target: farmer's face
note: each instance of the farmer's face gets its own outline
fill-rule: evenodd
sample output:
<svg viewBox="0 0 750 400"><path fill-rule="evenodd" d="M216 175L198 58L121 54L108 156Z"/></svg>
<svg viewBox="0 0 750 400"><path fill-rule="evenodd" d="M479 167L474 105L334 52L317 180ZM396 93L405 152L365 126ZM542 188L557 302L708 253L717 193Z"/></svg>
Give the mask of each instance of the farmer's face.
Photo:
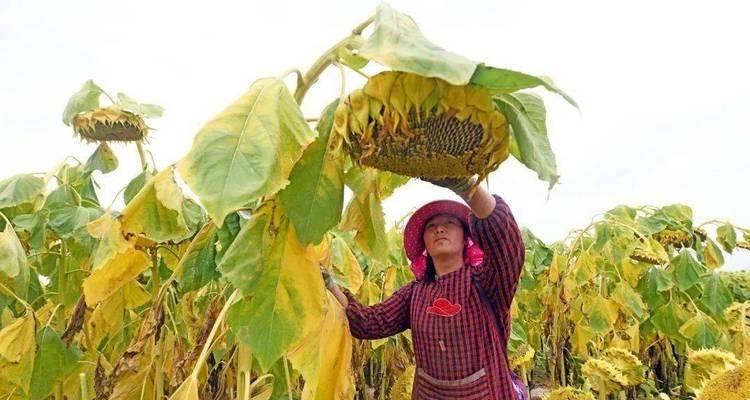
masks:
<svg viewBox="0 0 750 400"><path fill-rule="evenodd" d="M423 235L423 239L428 253L431 257L462 254L464 246L464 232L463 227L459 219L451 215L437 215L431 219L426 223Z"/></svg>

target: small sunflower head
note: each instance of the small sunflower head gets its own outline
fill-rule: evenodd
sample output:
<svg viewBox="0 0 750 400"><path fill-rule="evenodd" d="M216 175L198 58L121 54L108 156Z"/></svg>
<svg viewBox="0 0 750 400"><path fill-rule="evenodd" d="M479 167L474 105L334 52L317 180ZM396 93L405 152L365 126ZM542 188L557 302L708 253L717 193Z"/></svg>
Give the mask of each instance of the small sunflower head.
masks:
<svg viewBox="0 0 750 400"><path fill-rule="evenodd" d="M514 369L522 365L528 364L530 362L534 359L535 352L532 347L524 343L525 344L520 345L514 355L510 358L509 362L512 369Z"/></svg>
<svg viewBox="0 0 750 400"><path fill-rule="evenodd" d="M85 140L92 142L108 142L112 141L127 142L142 142L146 137L148 129L142 117L129 111L124 110L118 106L114 105L109 107L99 108L79 114L72 118L72 123L75 133Z"/></svg>
<svg viewBox="0 0 750 400"><path fill-rule="evenodd" d="M347 117L337 115L336 132L345 137L344 142L354 161L358 163L408 176L437 180L446 178L479 175L479 181L502 163L509 155L509 127L505 116L497 110L488 91L476 85L455 86L441 80L404 72L386 71L371 77L362 89L353 91L342 104L347 113Z"/></svg>

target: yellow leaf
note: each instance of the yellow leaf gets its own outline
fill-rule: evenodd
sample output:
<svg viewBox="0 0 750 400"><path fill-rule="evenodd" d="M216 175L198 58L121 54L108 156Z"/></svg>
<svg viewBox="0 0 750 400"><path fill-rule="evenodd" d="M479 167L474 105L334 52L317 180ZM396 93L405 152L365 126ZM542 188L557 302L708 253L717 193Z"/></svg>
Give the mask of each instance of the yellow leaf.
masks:
<svg viewBox="0 0 750 400"><path fill-rule="evenodd" d="M589 356L588 345L596 335L593 331L584 325L578 323L575 327L574 332L571 338L571 342L574 353L580 356L585 358Z"/></svg>
<svg viewBox="0 0 750 400"><path fill-rule="evenodd" d="M180 386L172 395L169 399L172 400L199 400L199 388L198 379L196 375L192 374L185 379L185 380Z"/></svg>
<svg viewBox="0 0 750 400"><path fill-rule="evenodd" d="M149 267L149 258L141 251L130 248L121 253L117 253L116 257L111 258L97 270L84 280L83 285L83 289L86 301L89 306L94 305L109 297L119 289L135 279L140 273Z"/></svg>
<svg viewBox="0 0 750 400"><path fill-rule="evenodd" d="M120 292L108 297L108 298L96 306L88 322L88 328L89 332L88 337L90 341L89 348L96 348L104 337L112 335L122 331L123 327L123 318L125 303L123 294Z"/></svg>
<svg viewBox="0 0 750 400"><path fill-rule="evenodd" d="M132 281L123 287L123 294L126 308L131 309L137 308L151 300L152 296L136 281Z"/></svg>
<svg viewBox="0 0 750 400"><path fill-rule="evenodd" d="M20 361L23 355L30 351L34 353L35 339L35 324L34 317L32 312L27 312L24 317L19 318L9 325L0 330L0 356L11 362L16 363Z"/></svg>
<svg viewBox="0 0 750 400"><path fill-rule="evenodd" d="M341 305L331 294L327 292L328 311L319 330L312 333L302 340L298 347L289 352L288 356L294 367L301 373L305 380L302 396L302 400L332 400L353 399L355 388L351 369L352 341L347 318Z"/></svg>

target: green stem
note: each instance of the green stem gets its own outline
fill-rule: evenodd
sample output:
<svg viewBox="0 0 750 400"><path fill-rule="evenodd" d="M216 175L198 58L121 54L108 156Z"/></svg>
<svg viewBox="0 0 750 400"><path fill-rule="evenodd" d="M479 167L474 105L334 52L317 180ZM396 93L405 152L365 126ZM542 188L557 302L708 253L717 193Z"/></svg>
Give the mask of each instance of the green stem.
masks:
<svg viewBox="0 0 750 400"><path fill-rule="evenodd" d="M57 313L57 325L60 332L64 331L66 328L65 304L66 286L67 254L67 246L64 241L61 241L61 253L58 271L58 303L60 307L59 315ZM60 400L64 400L63 382L59 382L56 386L56 399Z"/></svg>
<svg viewBox="0 0 750 400"><path fill-rule="evenodd" d="M250 393L250 382L252 366L252 356L249 347L239 340L238 343L237 372L238 373L237 384L237 399L249 399Z"/></svg>
<svg viewBox="0 0 750 400"><path fill-rule="evenodd" d="M84 372L79 374L79 379L81 394L81 399L84 400L88 400L89 396L88 395L88 389L86 377L86 373Z"/></svg>
<svg viewBox="0 0 750 400"><path fill-rule="evenodd" d="M156 343L154 357L155 366L154 377L154 390L155 398L160 400L164 398L164 377L162 361L163 341L160 343ZM161 286L160 282L159 265L158 252L156 248L151 249L152 273L151 281L152 287L152 304L158 301ZM158 331L155 338L157 341L159 337Z"/></svg>
<svg viewBox="0 0 750 400"><path fill-rule="evenodd" d="M147 170L148 166L145 157L144 151L141 142L136 142L136 145L138 152L142 168L142 170Z"/></svg>

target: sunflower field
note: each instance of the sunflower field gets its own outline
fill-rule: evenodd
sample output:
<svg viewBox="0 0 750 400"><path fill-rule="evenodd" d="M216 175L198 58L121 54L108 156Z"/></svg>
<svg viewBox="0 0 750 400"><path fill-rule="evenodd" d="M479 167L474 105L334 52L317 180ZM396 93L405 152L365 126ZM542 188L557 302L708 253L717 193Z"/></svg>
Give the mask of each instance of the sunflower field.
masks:
<svg viewBox="0 0 750 400"><path fill-rule="evenodd" d="M148 148L149 129L163 113L161 106L139 102L124 93L110 94L90 79L65 105L61 121L93 151L85 161L67 157L49 172L14 175L0 179L0 399L243 399L410 399L415 366L409 332L372 342L352 339L343 307L325 290L318 266L328 267L337 282L368 304L376 304L413 279L401 242L403 220L387 227L381 203L413 178L437 179L458 175L478 175L478 185L512 155L552 189L559 177L547 133L544 101L533 89L542 88L577 107L575 101L546 78L475 62L430 43L410 17L383 4L348 36L332 46L304 73L296 69L256 80L244 94L203 125L186 156L159 171ZM663 207L616 206L556 243L545 243L525 229L526 261L514 304L509 358L512 368L533 388L543 388L545 399L750 399L750 275L718 272L727 253L750 250L750 231L723 220L695 222L689 206L676 204ZM138 151L142 167L122 191L123 209L99 201L101 179L119 167L116 151ZM315 118L306 118L299 107L322 73L329 68L341 70L341 90ZM348 91L345 70L367 78L363 87ZM377 63L383 70L368 76L362 68Z"/></svg>

